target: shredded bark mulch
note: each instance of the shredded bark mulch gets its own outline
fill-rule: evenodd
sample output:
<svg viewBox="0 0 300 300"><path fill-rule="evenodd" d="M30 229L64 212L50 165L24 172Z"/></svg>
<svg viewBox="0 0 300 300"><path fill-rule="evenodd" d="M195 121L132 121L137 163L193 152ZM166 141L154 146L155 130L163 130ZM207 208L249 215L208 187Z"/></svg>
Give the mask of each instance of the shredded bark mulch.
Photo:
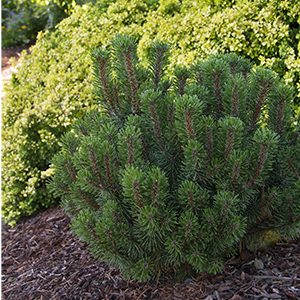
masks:
<svg viewBox="0 0 300 300"><path fill-rule="evenodd" d="M258 253L247 261L242 263L235 258L228 262L223 273L215 276L203 274L196 278L189 278L181 283L173 283L169 282L141 284L133 281L126 281L116 269L94 259L88 252L87 246L78 240L69 229L69 219L60 208L52 208L30 219L23 221L14 228L2 227L2 300L51 299L59 300L68 299L72 300L81 299L165 299L176 300L201 299L212 300L229 299L233 300L248 299L300 299L300 240L289 242L282 242L270 249Z"/></svg>

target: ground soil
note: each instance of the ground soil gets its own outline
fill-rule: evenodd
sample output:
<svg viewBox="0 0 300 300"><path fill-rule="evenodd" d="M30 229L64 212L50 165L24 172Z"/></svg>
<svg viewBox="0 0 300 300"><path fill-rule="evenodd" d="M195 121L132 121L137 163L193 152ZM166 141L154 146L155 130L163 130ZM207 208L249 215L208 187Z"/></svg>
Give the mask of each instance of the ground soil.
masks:
<svg viewBox="0 0 300 300"><path fill-rule="evenodd" d="M2 230L2 300L49 299L71 299L164 299L168 300L191 299L204 299L209 300L230 299L234 300L247 299L300 299L300 240L278 243L275 247L256 253L256 257L251 257L245 262L240 262L238 258L231 259L221 274L215 275L200 274L197 278L188 278L181 283L163 282L142 284L132 281L125 280L117 270L105 264L94 259L89 253L86 245L77 239L70 230L68 218L59 207L48 210L36 216L21 222L14 228L4 226Z"/></svg>

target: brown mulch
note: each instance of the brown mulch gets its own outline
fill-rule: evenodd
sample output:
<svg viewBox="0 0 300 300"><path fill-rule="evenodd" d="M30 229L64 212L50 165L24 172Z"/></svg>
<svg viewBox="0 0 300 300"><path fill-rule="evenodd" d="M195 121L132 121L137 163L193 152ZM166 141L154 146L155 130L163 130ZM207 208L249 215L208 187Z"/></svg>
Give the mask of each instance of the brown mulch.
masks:
<svg viewBox="0 0 300 300"><path fill-rule="evenodd" d="M202 299L211 300L230 299L234 300L247 299L300 299L300 240L288 243L283 242L268 250L257 253L256 258L249 259L246 263L240 263L237 259L229 261L223 273L215 276L201 275L196 278L190 278L181 283L162 283L142 284L124 279L116 269L109 267L104 263L96 260L89 254L86 245L78 240L69 229L69 219L60 208L53 208L29 219L23 221L14 228L2 227L2 300L51 299L59 300L64 299L169 299L175 300Z"/></svg>

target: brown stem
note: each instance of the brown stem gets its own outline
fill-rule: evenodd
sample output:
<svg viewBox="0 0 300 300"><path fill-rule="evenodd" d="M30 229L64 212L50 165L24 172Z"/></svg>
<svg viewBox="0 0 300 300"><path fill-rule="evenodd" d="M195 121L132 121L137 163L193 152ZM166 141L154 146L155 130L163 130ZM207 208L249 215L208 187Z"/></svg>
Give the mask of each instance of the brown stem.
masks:
<svg viewBox="0 0 300 300"><path fill-rule="evenodd" d="M153 205L154 204L158 204L159 188L158 182L154 182L152 186L151 193L151 197Z"/></svg>
<svg viewBox="0 0 300 300"><path fill-rule="evenodd" d="M231 152L232 152L234 140L234 132L232 128L231 127L228 131L226 138L226 142L225 147L224 156L225 160L227 160Z"/></svg>
<svg viewBox="0 0 300 300"><path fill-rule="evenodd" d="M184 93L185 91L186 82L187 80L187 76L184 76L184 75L178 78L178 92L181 97Z"/></svg>
<svg viewBox="0 0 300 300"><path fill-rule="evenodd" d="M233 88L232 97L232 98L231 115L235 117L239 116L238 115L239 109L239 94L238 87L234 84L232 88Z"/></svg>
<svg viewBox="0 0 300 300"><path fill-rule="evenodd" d="M113 111L115 109L115 105L112 99L110 90L109 83L107 79L107 72L106 67L107 69L107 63L105 59L100 59L99 62L99 76L101 84L102 90L102 92L107 103L109 103L110 106Z"/></svg>
<svg viewBox="0 0 300 300"><path fill-rule="evenodd" d="M161 126L157 112L157 108L155 104L155 103L152 102L150 105L150 113L153 125L154 134L157 140L157 142L160 146L161 149L162 147L162 139Z"/></svg>
<svg viewBox="0 0 300 300"><path fill-rule="evenodd" d="M100 170L98 165L96 156L93 150L90 150L89 153L90 160L92 163L92 169L95 176L96 174L96 178L97 177L99 181L99 185L100 189L103 189L103 181Z"/></svg>
<svg viewBox="0 0 300 300"><path fill-rule="evenodd" d="M143 207L142 195L141 194L140 186L139 182L135 181L133 184L133 192L134 200L138 207Z"/></svg>
<svg viewBox="0 0 300 300"><path fill-rule="evenodd" d="M77 180L76 179L76 171L74 167L70 161L66 161L68 162L65 162L65 166L68 173L72 180L73 181Z"/></svg>
<svg viewBox="0 0 300 300"><path fill-rule="evenodd" d="M267 83L266 85L262 87L260 91L258 96L258 100L255 107L252 117L251 122L249 127L249 131L251 131L254 129L257 122L260 116L262 107L263 107L264 102L269 92L270 88L270 84Z"/></svg>
<svg viewBox="0 0 300 300"><path fill-rule="evenodd" d="M236 186L238 177L239 177L240 173L240 164L238 163L236 164L234 164L232 171L231 177L232 183L235 187Z"/></svg>
<svg viewBox="0 0 300 300"><path fill-rule="evenodd" d="M113 182L111 172L111 170L109 156L107 155L106 154L104 158L105 164L105 166L106 176L108 180L110 187L114 186L113 185Z"/></svg>
<svg viewBox="0 0 300 300"><path fill-rule="evenodd" d="M189 192L188 197L188 201L191 207L194 208L194 196L192 192Z"/></svg>
<svg viewBox="0 0 300 300"><path fill-rule="evenodd" d="M131 96L131 100L132 108L133 113L139 113L140 110L137 96L138 88L138 83L135 72L134 67L132 61L132 57L130 51L127 51L125 55L125 66L127 73L130 85Z"/></svg>
<svg viewBox="0 0 300 300"><path fill-rule="evenodd" d="M164 52L158 50L157 57L155 64L154 71L154 84L155 88L158 88L159 83L161 78L163 65Z"/></svg>
<svg viewBox="0 0 300 300"><path fill-rule="evenodd" d="M262 170L267 159L268 151L267 147L265 144L261 144L259 150L258 162L254 173L251 179L246 183L246 187L248 188L252 187L255 182L259 176Z"/></svg>
<svg viewBox="0 0 300 300"><path fill-rule="evenodd" d="M194 132L193 124L190 111L186 111L185 115L185 119L187 134L189 139L194 139L195 137L195 130Z"/></svg>
<svg viewBox="0 0 300 300"><path fill-rule="evenodd" d="M134 161L134 155L133 142L131 137L130 136L127 140L128 151L127 156L127 164L132 165Z"/></svg>
<svg viewBox="0 0 300 300"><path fill-rule="evenodd" d="M214 73L213 76L213 81L214 93L216 101L217 115L220 116L223 111L222 96L221 85L221 81L220 74L218 73Z"/></svg>
<svg viewBox="0 0 300 300"><path fill-rule="evenodd" d="M78 189L78 192L83 201L90 207L93 209L98 210L100 208L98 204L86 193L80 189Z"/></svg>

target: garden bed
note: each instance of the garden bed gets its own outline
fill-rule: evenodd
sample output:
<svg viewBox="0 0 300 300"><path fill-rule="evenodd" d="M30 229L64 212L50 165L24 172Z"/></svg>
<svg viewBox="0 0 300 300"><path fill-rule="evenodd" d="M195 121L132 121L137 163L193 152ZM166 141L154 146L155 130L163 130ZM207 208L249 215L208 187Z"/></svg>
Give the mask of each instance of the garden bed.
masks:
<svg viewBox="0 0 300 300"><path fill-rule="evenodd" d="M52 208L36 216L21 222L14 228L3 226L2 239L2 300L33 299L146 299L205 299L209 300L218 299L300 299L300 239L289 243L282 242L266 251L256 253L256 257L250 257L247 261L242 263L236 258L229 261L223 273L215 276L203 274L196 278L188 278L182 283L163 282L159 283L143 284L125 280L118 271L94 259L88 252L86 245L78 240L69 229L69 219L60 208Z"/></svg>

